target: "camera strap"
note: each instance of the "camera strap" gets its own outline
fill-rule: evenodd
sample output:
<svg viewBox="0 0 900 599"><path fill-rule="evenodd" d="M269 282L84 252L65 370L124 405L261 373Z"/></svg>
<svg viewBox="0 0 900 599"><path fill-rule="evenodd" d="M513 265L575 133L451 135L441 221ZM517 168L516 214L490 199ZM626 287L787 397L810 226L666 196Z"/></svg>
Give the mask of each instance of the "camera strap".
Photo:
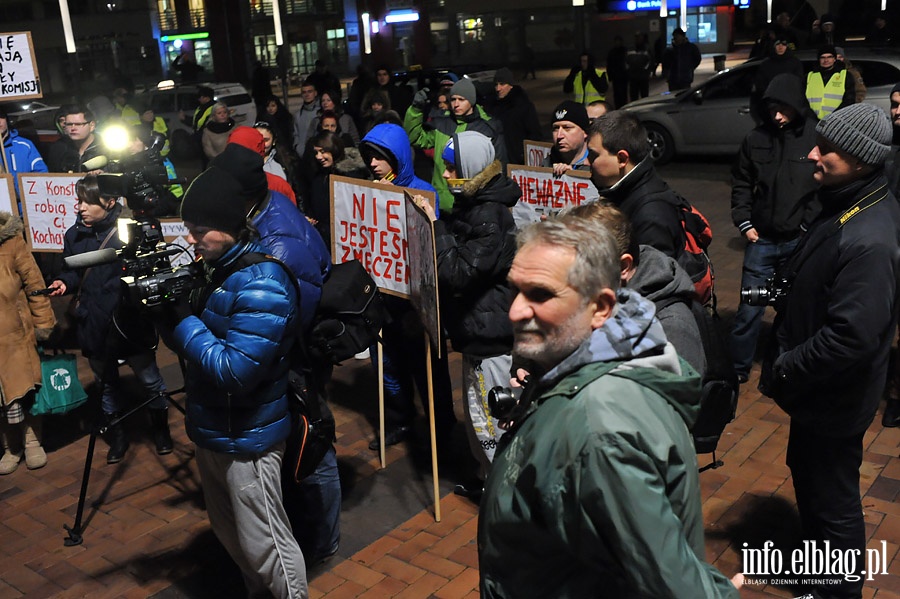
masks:
<svg viewBox="0 0 900 599"><path fill-rule="evenodd" d="M847 222L882 201L888 196L887 185L883 184L856 202L841 213L828 224L810 231L803 238L794 253L793 258L785 266L786 276L789 280L793 279L807 259L829 238L840 231ZM820 235L816 235L819 229L827 226L829 228ZM877 198L872 199L876 194Z"/></svg>
<svg viewBox="0 0 900 599"><path fill-rule="evenodd" d="M72 301L76 308L78 307L83 288L83 284L89 274L93 268L92 266L86 269L79 280L79 289ZM105 249L112 237L117 231L117 226L112 226L99 247L97 251Z"/></svg>

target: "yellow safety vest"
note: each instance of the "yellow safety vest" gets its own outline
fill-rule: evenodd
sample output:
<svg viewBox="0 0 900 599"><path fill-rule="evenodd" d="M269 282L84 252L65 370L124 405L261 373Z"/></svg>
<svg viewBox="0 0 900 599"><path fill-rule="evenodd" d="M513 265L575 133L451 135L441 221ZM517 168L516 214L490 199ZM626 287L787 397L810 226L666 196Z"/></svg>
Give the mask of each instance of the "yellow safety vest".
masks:
<svg viewBox="0 0 900 599"><path fill-rule="evenodd" d="M806 95L811 108L820 120L835 111L842 102L845 90L847 72L845 68L833 74L826 85L823 80L821 73L816 71L810 72L807 77Z"/></svg>
<svg viewBox="0 0 900 599"><path fill-rule="evenodd" d="M586 106L595 101L605 101L605 95L596 90L589 80L586 85L582 85L582 76L583 72L579 70L574 80L574 86L572 98L573 100ZM601 79L605 74L604 70L598 68L594 70Z"/></svg>

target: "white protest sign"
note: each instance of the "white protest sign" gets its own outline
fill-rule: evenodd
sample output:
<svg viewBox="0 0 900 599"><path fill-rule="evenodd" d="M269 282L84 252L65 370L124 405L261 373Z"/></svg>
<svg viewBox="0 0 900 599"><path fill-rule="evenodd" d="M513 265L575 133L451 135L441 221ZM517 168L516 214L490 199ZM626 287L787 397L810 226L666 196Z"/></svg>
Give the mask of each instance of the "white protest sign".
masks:
<svg viewBox="0 0 900 599"><path fill-rule="evenodd" d="M28 242L33 252L62 252L63 242L65 231L75 223L77 218L75 185L78 180L82 178L84 174L52 174L35 173L19 175L19 188Z"/></svg>
<svg viewBox="0 0 900 599"><path fill-rule="evenodd" d="M528 140L524 140L524 151L525 161L527 166L541 167L546 156L548 156L553 145L553 143Z"/></svg>
<svg viewBox="0 0 900 599"><path fill-rule="evenodd" d="M42 97L42 93L39 75L34 55L30 32L9 32L0 34L0 99L7 101L13 100Z"/></svg>
<svg viewBox="0 0 900 599"><path fill-rule="evenodd" d="M590 177L590 172L570 170L560 177L554 176L552 168L508 165L508 176L517 182L522 191L522 197L513 208L512 212L516 225L520 228L540 220L542 216L550 216L567 207L599 200L599 194Z"/></svg>
<svg viewBox="0 0 900 599"><path fill-rule="evenodd" d="M160 219L161 231L167 246L177 246L183 248L185 251L170 257L170 261L173 267L188 265L194 261L193 246L187 241L188 231L182 220L173 218Z"/></svg>
<svg viewBox="0 0 900 599"><path fill-rule="evenodd" d="M405 188L334 175L331 175L332 253L334 263L341 263L354 259L358 260L374 279L381 291L408 299L410 291L410 278L408 266L408 248L406 226ZM410 193L424 196L434 205L434 193L409 188Z"/></svg>
<svg viewBox="0 0 900 599"><path fill-rule="evenodd" d="M8 212L18 217L18 210L14 192L13 180L11 175L0 175L0 211Z"/></svg>

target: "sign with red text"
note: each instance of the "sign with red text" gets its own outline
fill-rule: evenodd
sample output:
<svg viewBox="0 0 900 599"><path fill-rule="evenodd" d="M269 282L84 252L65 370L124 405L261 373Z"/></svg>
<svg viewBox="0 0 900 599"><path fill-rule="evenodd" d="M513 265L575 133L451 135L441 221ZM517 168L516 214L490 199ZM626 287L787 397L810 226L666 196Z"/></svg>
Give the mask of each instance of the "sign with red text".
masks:
<svg viewBox="0 0 900 599"><path fill-rule="evenodd" d="M194 261L194 257L193 246L187 241L188 231L182 220L173 218L160 219L161 231L168 250L174 246L181 247L184 251L169 258L173 267L187 265Z"/></svg>
<svg viewBox="0 0 900 599"><path fill-rule="evenodd" d="M440 321L434 224L426 212L414 202L412 190L406 190L404 194L406 203L409 266L410 274L410 300L420 319L427 333L438 358L441 356L440 331Z"/></svg>
<svg viewBox="0 0 900 599"><path fill-rule="evenodd" d="M550 154L553 144L548 142L544 142L528 140L524 140L524 154L527 167L528 166L541 167L546 156Z"/></svg>
<svg viewBox="0 0 900 599"><path fill-rule="evenodd" d="M599 198L599 194L590 177L590 172L570 170L561 176L555 176L551 167L532 167L517 165L508 165L508 176L517 182L522 191L522 197L513 208L512 212L516 225L520 228L557 213L567 207L595 201Z"/></svg>
<svg viewBox="0 0 900 599"><path fill-rule="evenodd" d="M410 292L404 188L391 185L331 175L332 247L333 262L340 263L355 259L359 261L384 292L406 298ZM409 188L409 193L424 196L434 205L434 193Z"/></svg>
<svg viewBox="0 0 900 599"><path fill-rule="evenodd" d="M75 184L84 174L55 174L34 173L19 175L19 187L27 240L33 252L62 252L63 242L65 231L75 223L77 217Z"/></svg>
<svg viewBox="0 0 900 599"><path fill-rule="evenodd" d="M6 101L42 97L41 87L30 32L8 32L0 34L0 100Z"/></svg>
<svg viewBox="0 0 900 599"><path fill-rule="evenodd" d="M13 181L11 175L0 175L0 211L8 212L18 217L17 203L15 197Z"/></svg>

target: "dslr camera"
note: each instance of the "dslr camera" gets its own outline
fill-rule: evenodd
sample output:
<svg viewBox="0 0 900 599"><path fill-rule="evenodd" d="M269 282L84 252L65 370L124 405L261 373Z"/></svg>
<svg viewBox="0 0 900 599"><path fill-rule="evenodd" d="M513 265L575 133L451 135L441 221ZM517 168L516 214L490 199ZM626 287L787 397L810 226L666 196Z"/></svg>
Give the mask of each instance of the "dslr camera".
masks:
<svg viewBox="0 0 900 599"><path fill-rule="evenodd" d="M491 416L496 419L501 420L508 420L513 414L519 403L525 389L531 382L530 376L525 376L520 382L522 386L513 388L501 386L496 386L489 390L488 395L488 405Z"/></svg>
<svg viewBox="0 0 900 599"><path fill-rule="evenodd" d="M763 285L743 287L740 293L740 301L745 304L752 306L762 306L775 305L788 296L791 287L791 283L789 279L785 277L777 275L768 279Z"/></svg>

